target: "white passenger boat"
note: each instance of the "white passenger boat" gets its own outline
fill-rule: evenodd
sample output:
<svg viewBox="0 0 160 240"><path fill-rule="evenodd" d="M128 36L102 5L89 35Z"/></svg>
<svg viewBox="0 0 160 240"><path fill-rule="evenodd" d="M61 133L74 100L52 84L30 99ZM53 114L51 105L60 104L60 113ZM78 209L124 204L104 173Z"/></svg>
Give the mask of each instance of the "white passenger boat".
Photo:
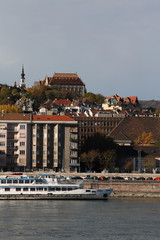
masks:
<svg viewBox="0 0 160 240"><path fill-rule="evenodd" d="M109 197L112 191L112 189L84 189L82 183L79 184L75 183L59 183L56 178L54 181L49 181L49 182L45 179L38 176L36 177L25 177L21 176L21 177L14 178L12 177L0 178L0 200L3 199L40 199L67 200L71 199L72 200L103 200L101 199L107 200Z"/></svg>

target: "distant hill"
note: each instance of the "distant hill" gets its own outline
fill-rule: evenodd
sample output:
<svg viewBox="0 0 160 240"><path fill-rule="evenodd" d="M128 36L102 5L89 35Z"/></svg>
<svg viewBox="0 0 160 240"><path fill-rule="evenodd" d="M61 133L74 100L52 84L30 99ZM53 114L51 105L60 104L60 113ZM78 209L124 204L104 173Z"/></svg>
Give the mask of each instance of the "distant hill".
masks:
<svg viewBox="0 0 160 240"><path fill-rule="evenodd" d="M156 108L154 109L160 108L160 100L139 100L139 102L142 108Z"/></svg>

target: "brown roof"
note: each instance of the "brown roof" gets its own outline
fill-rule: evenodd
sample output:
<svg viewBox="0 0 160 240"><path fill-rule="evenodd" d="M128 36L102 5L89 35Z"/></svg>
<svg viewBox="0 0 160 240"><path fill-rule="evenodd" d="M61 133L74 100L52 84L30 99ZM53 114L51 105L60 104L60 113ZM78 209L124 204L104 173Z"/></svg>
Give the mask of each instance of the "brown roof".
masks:
<svg viewBox="0 0 160 240"><path fill-rule="evenodd" d="M3 114L4 113L0 114L0 120L18 120L16 121L23 120L31 120L32 119L32 115L30 114L15 113L5 113Z"/></svg>
<svg viewBox="0 0 160 240"><path fill-rule="evenodd" d="M110 137L111 137L116 140L126 140L126 139L130 140L134 140L144 132L151 132L154 134L155 140L159 140L160 138L160 118L152 117L125 117L114 130L110 133Z"/></svg>
<svg viewBox="0 0 160 240"><path fill-rule="evenodd" d="M48 80L50 85L80 85L85 86L85 85L82 80L78 77L77 73L56 73L52 76L54 77L47 77Z"/></svg>

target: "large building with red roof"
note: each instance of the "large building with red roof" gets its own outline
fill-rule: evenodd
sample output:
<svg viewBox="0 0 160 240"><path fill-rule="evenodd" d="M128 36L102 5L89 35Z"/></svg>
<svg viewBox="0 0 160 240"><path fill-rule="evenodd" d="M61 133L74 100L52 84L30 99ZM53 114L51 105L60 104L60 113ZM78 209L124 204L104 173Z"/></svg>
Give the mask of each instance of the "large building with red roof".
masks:
<svg viewBox="0 0 160 240"><path fill-rule="evenodd" d="M2 170L11 170L22 171L26 169L40 170L51 169L56 171L60 171L62 170L68 172L75 171L79 171L78 142L78 137L77 122L71 118L67 116L54 116L42 115L20 114L13 114L0 114L0 165Z"/></svg>
<svg viewBox="0 0 160 240"><path fill-rule="evenodd" d="M55 74L51 77L48 77L48 76L42 81L39 82L40 85L42 85L42 84L53 88L57 90L61 90L63 89L69 91L74 92L81 96L83 96L86 90L85 87L85 85L78 75L77 73L53 73Z"/></svg>

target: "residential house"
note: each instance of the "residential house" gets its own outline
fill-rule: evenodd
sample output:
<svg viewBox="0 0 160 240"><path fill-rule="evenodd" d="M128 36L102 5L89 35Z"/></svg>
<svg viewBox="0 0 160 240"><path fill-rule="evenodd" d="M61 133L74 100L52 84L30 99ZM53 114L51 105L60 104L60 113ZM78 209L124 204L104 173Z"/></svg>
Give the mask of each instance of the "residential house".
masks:
<svg viewBox="0 0 160 240"><path fill-rule="evenodd" d="M117 95L112 95L111 97L107 97L104 101L103 105L102 103L102 108L105 110L120 110L120 111L124 110L137 109L135 110L140 109L140 105L137 97L135 96L125 97L121 97L116 94Z"/></svg>

